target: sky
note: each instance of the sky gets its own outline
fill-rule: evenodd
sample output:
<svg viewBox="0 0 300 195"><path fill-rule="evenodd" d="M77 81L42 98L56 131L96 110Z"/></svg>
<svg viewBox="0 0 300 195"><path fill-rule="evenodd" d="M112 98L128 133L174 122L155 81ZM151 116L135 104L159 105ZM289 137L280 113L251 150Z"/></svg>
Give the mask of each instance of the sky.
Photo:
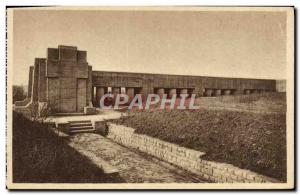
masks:
<svg viewBox="0 0 300 195"><path fill-rule="evenodd" d="M140 11L78 10L31 10L22 9L14 11L13 20L13 83L27 85L29 68L34 62L34 58L45 58L47 47L55 48L59 45L77 46L79 50L87 50L87 59L93 70L172 74L185 75L214 76L248 78L285 79L286 75L286 12L266 12L190 11Z"/></svg>

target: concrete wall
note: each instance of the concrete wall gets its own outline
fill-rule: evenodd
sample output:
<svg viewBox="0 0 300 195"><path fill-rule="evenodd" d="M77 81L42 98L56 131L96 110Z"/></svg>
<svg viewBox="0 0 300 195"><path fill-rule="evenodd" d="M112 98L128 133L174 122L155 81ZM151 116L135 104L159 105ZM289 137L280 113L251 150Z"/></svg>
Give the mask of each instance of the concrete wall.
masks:
<svg viewBox="0 0 300 195"><path fill-rule="evenodd" d="M163 88L168 89L190 89L198 96L203 96L205 89L233 89L237 91L242 91L246 89L254 89L274 91L276 90L276 80L251 79L233 78L210 77L192 76L174 75L152 74L135 73L117 72L93 71L92 76L92 82L93 86L110 87L141 87L144 93L153 93L155 89Z"/></svg>
<svg viewBox="0 0 300 195"><path fill-rule="evenodd" d="M44 106L46 103L54 108L55 112L62 113L83 112L85 107L91 105L92 99L92 67L87 64L86 57L86 51L81 51L77 50L77 47L67 46L60 46L57 48L47 48L47 58L36 58L33 67L30 67L29 75L28 90L29 91L28 96L31 102Z"/></svg>
<svg viewBox="0 0 300 195"><path fill-rule="evenodd" d="M276 91L279 92L286 92L286 80L276 80Z"/></svg>
<svg viewBox="0 0 300 195"><path fill-rule="evenodd" d="M176 165L195 174L199 175L204 178L210 181L221 183L245 183L280 182L275 179L268 177L243 169L238 168L226 163L220 163L201 159L201 156L205 154L205 153L186 148L144 135L134 133L134 129L120 125L109 123L108 126L108 133L107 137L127 147L133 148L154 156L160 159Z"/></svg>
<svg viewBox="0 0 300 195"><path fill-rule="evenodd" d="M59 112L60 108L60 105L58 103L60 100L60 82L59 78L53 78L49 77L48 79L47 77L47 99L50 104L56 112Z"/></svg>
<svg viewBox="0 0 300 195"><path fill-rule="evenodd" d="M81 51L77 50L77 47L69 46L60 46L57 48L48 48L48 52L46 64L46 75L48 84L47 89L47 100L53 104L55 104L56 112L63 112L67 113L78 112L83 112L85 106L88 106L91 101L91 68L88 64L86 60L86 51Z"/></svg>

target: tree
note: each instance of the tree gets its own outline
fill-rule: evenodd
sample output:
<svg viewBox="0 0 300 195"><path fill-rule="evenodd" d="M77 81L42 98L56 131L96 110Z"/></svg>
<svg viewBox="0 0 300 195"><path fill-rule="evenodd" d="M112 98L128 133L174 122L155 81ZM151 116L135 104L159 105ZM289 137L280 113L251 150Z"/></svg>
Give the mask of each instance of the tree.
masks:
<svg viewBox="0 0 300 195"><path fill-rule="evenodd" d="M26 98L26 94L24 90L23 86L19 86L15 85L13 87L13 103L17 102L15 101L20 101L25 99Z"/></svg>

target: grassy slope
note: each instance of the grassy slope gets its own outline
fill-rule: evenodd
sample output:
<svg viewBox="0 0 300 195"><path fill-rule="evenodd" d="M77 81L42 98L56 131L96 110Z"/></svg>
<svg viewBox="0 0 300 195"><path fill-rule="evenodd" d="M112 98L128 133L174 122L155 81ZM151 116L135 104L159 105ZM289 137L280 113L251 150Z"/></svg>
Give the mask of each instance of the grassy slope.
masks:
<svg viewBox="0 0 300 195"><path fill-rule="evenodd" d="M252 170L284 181L286 178L286 127L285 114L258 114L242 112L226 111L200 110L196 112L173 110L174 111L158 110L153 111L148 111L132 113L128 117L115 121L118 123L135 128L137 133L145 134L154 137L190 148L206 152L208 154L203 158L210 160L229 163L239 167Z"/></svg>
<svg viewBox="0 0 300 195"><path fill-rule="evenodd" d="M80 183L106 183L121 182L121 179L117 176L112 177L105 174L88 159L80 154L72 148L67 145L65 141L60 138L46 127L45 125L31 122L20 114L14 112L13 125L13 181L17 183Z"/></svg>

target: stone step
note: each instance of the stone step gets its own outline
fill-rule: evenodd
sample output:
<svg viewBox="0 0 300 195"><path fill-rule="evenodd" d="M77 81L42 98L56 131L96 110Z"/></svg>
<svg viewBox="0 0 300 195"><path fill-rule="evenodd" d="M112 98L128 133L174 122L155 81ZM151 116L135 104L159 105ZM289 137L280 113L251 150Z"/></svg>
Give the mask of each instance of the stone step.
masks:
<svg viewBox="0 0 300 195"><path fill-rule="evenodd" d="M70 131L79 130L83 130L92 129L93 131L93 127L91 123L90 125L75 127L70 127L69 129Z"/></svg>
<svg viewBox="0 0 300 195"><path fill-rule="evenodd" d="M91 120L80 120L76 121L69 121L70 124L83 123L91 123Z"/></svg>
<svg viewBox="0 0 300 195"><path fill-rule="evenodd" d="M75 133L90 133L96 131L93 129L86 129L84 130L70 130L69 134L70 133L72 134Z"/></svg>
<svg viewBox="0 0 300 195"><path fill-rule="evenodd" d="M81 133L92 132L94 131L93 124L92 126L91 120L79 120L81 121L77 120L79 121L69 121L69 133Z"/></svg>
<svg viewBox="0 0 300 195"><path fill-rule="evenodd" d="M90 126L93 124L91 123L70 123L70 127L77 127Z"/></svg>

